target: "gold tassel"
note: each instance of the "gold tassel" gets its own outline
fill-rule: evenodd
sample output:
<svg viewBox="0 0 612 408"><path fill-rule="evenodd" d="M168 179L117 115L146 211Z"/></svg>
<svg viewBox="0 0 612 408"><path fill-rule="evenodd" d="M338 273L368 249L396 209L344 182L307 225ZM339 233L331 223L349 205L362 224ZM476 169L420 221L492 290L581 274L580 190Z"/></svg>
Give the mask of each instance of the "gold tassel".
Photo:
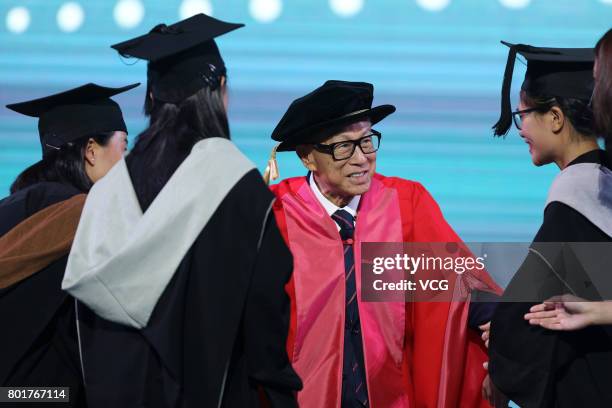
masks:
<svg viewBox="0 0 612 408"><path fill-rule="evenodd" d="M268 163L263 175L264 182L269 185L271 181L278 179L280 175L278 168L278 164L276 160L276 155L277 149L280 145L279 143L272 149Z"/></svg>

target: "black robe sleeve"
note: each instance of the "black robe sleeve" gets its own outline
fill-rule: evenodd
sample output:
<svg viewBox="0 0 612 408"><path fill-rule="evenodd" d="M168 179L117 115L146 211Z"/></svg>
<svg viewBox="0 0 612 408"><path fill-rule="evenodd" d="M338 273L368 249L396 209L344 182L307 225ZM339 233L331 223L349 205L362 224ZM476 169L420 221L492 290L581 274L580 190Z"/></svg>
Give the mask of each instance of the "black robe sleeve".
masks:
<svg viewBox="0 0 612 408"><path fill-rule="evenodd" d="M0 386L59 386L70 387L70 403L48 403L44 405L74 407L85 405L77 341L76 324L74 313L74 300L60 288L67 261L66 255L31 276L0 291L0 324L3 331L0 337ZM4 234L28 217L49 206L80 193L76 188L58 183L45 182L33 185L6 198L0 202L0 234ZM38 406L39 404L20 403L19 406Z"/></svg>
<svg viewBox="0 0 612 408"><path fill-rule="evenodd" d="M603 327L594 327L574 332L560 332L547 330L538 326L531 326L523 317L536 302L511 302L507 300L536 299L542 301L551 296L568 292L564 282L569 280L561 245L538 248L537 242L601 242L610 241L609 237L575 210L563 204L555 202L546 207L543 223L534 240L534 248L540 249L548 263L531 252L506 289L503 302L499 304L493 318L489 353L490 357L489 369L492 380L500 390L521 407L612 407L612 390L609 373L612 366L612 342ZM550 270L551 265L563 280Z"/></svg>
<svg viewBox="0 0 612 408"><path fill-rule="evenodd" d="M472 293L472 297L470 302L468 316L468 325L471 329L479 331L481 329L478 327L491 321L498 303L501 297L492 293L477 290Z"/></svg>
<svg viewBox="0 0 612 408"><path fill-rule="evenodd" d="M291 275L293 264L293 258L279 231L273 214L270 212L258 257L256 263L248 296L243 323L243 331L247 333L246 346L247 365L249 378L255 383L261 386L272 407L297 407L295 391L301 389L301 381L292 368L288 359L286 348L287 335L289 330L290 304L284 288ZM260 333L250 337L248 333Z"/></svg>

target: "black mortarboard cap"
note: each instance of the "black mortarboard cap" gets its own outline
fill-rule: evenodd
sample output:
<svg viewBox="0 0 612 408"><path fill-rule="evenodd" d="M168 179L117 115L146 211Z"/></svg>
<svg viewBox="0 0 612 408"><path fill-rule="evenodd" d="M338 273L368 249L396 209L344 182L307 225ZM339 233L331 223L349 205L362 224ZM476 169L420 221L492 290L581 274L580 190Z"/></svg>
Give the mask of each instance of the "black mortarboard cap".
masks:
<svg viewBox="0 0 612 408"><path fill-rule="evenodd" d="M157 99L165 102L176 103L192 95L205 86L217 88L221 76L225 74L226 70L225 65L214 39L224 34L244 26L244 24L237 24L225 22L203 14L198 14L171 25L160 24L155 27L147 34L110 46L126 57L133 57L149 61L148 70L149 91Z"/></svg>
<svg viewBox="0 0 612 408"><path fill-rule="evenodd" d="M39 118L38 124L39 134L44 156L50 151L60 149L63 145L81 138L112 131L127 131L121 110L118 104L109 98L113 96L134 88L140 84L138 83L118 88L106 87L91 83L76 88L52 95L28 101L6 105L6 107L14 111L25 115Z"/></svg>
<svg viewBox="0 0 612 408"><path fill-rule="evenodd" d="M496 136L504 136L512 125L512 113L510 97L510 92L514 66L517 54L523 55L527 62L527 69L521 89L525 91L532 96L545 97L561 97L565 98L590 99L593 89L593 80L594 48L552 48L538 47L522 44L513 44L502 41L503 44L509 47L509 52L503 82L501 96L501 111L499 120L493 127Z"/></svg>
<svg viewBox="0 0 612 408"><path fill-rule="evenodd" d="M393 105L382 105L372 108L373 94L374 88L372 84L363 82L353 82L334 80L328 80L321 86L310 93L293 101L284 115L272 133L272 139L281 142L276 151L286 151L295 150L296 146L303 144L317 142L321 131L339 126L351 124L362 119L370 119L373 125L397 110Z"/></svg>

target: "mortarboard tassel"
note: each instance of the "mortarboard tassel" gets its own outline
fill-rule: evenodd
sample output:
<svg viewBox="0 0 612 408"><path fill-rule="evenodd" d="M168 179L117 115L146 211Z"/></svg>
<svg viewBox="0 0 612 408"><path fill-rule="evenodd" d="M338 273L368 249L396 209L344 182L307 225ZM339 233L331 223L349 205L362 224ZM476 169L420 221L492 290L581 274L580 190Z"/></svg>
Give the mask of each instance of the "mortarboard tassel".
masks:
<svg viewBox="0 0 612 408"><path fill-rule="evenodd" d="M266 168L263 175L264 182L269 186L270 182L276 180L280 176L278 168L278 164L276 160L276 154L277 150L280 145L280 143L273 147L271 152L267 167Z"/></svg>
<svg viewBox="0 0 612 408"><path fill-rule="evenodd" d="M495 136L505 136L512 125L512 114L510 94L513 72L517 53L519 46L507 43L503 41L501 43L510 47L507 62L505 69L501 95L501 109L500 116L497 122L493 127Z"/></svg>

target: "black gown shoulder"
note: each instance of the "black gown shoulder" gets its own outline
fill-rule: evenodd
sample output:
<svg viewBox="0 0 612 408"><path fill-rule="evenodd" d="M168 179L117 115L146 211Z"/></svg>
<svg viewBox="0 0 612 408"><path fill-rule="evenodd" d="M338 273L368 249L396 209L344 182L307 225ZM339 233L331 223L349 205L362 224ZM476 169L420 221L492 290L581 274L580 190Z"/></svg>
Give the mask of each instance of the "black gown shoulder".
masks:
<svg viewBox="0 0 612 408"><path fill-rule="evenodd" d="M55 182L40 182L28 187L0 200L0 236L6 233L15 226L27 218L39 211L49 206L68 199L82 192L77 189L66 184Z"/></svg>
<svg viewBox="0 0 612 408"><path fill-rule="evenodd" d="M567 205L560 202L551 202L546 208L544 212L544 220L534 239L534 242L605 242L612 241L612 239L583 215Z"/></svg>

